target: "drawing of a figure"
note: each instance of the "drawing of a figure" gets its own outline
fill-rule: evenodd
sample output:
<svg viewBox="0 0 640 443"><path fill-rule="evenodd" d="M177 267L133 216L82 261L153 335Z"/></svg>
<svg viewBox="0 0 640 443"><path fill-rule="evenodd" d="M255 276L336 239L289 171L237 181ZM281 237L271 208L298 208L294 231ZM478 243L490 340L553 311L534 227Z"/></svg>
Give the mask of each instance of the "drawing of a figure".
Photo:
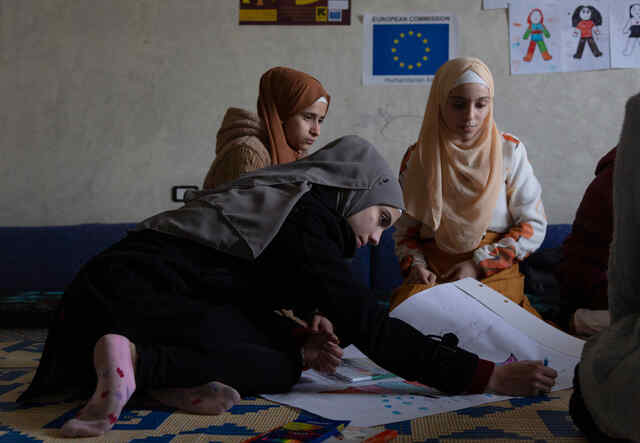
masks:
<svg viewBox="0 0 640 443"><path fill-rule="evenodd" d="M524 61L529 62L532 60L536 45L537 45L541 54L542 58L546 61L552 58L547 49L543 38L550 38L550 34L544 24L544 17L542 11L538 8L533 8L530 12L527 18L528 25L529 25L523 37L526 41L531 36L531 40L526 54L523 58Z"/></svg>
<svg viewBox="0 0 640 443"><path fill-rule="evenodd" d="M623 29L623 33L628 35L627 43L623 52L624 55L627 56L631 55L640 40L640 3L635 3L630 5L629 12L629 18Z"/></svg>
<svg viewBox="0 0 640 443"><path fill-rule="evenodd" d="M602 25L602 15L594 6L586 6L580 5L575 10L572 16L572 26L577 29L574 32L574 36L581 36L573 58L578 59L582 58L583 51L586 43L588 43L590 49L595 57L599 57L603 55L595 42L594 35L599 35L598 26Z"/></svg>

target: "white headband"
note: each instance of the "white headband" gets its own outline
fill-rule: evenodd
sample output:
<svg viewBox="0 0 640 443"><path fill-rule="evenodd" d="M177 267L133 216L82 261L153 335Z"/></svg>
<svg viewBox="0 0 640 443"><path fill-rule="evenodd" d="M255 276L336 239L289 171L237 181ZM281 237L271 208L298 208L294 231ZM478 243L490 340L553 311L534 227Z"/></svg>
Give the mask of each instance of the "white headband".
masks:
<svg viewBox="0 0 640 443"><path fill-rule="evenodd" d="M323 103L328 104L328 100L323 96L322 96L318 98L314 103L320 102Z"/></svg>
<svg viewBox="0 0 640 443"><path fill-rule="evenodd" d="M488 87L487 83L476 73L470 69L466 70L453 84L452 89L462 84L467 83L478 83Z"/></svg>

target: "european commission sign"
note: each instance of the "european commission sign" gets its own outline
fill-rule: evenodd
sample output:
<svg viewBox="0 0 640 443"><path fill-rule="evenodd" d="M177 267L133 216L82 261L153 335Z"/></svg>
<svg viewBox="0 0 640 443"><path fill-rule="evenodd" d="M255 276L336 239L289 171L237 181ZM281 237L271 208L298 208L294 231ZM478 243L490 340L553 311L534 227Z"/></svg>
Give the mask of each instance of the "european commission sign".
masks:
<svg viewBox="0 0 640 443"><path fill-rule="evenodd" d="M405 14L401 15L364 15L364 25L363 84L417 84L431 81L439 67L451 58L455 58L455 17L448 14Z"/></svg>

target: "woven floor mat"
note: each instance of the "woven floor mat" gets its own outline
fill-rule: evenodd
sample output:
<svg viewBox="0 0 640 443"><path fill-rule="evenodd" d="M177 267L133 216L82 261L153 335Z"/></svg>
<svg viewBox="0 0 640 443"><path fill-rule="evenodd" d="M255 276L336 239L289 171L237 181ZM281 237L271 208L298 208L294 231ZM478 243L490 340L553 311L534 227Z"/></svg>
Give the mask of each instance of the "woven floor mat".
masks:
<svg viewBox="0 0 640 443"><path fill-rule="evenodd" d="M572 390L562 390L541 397L512 399L446 413L408 420L377 427L397 430L398 435L394 442L462 442L469 441L500 442L515 441L554 442L582 442L586 441L572 422L567 407ZM73 441L141 442L240 442L297 418L314 417L304 412L259 398L244 398L242 402L220 416L205 416L182 413L174 410L150 409L125 409L113 429L104 437L88 439L77 439ZM70 441L60 438L60 429L63 423L77 412L83 402L78 399L60 397L34 404L18 405L14 401L28 385L34 374L46 334L42 331L0 330L0 442Z"/></svg>

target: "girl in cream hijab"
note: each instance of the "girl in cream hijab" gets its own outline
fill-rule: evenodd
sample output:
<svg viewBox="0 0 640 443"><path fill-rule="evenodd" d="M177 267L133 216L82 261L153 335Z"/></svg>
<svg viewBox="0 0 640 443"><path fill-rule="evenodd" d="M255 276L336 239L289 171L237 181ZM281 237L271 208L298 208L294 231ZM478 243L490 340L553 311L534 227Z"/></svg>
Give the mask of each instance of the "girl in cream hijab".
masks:
<svg viewBox="0 0 640 443"><path fill-rule="evenodd" d="M406 208L394 235L397 253L406 279L405 283L427 285L469 277L479 279L537 315L524 295L523 278L518 269L518 262L537 249L543 241L547 225L541 198L541 188L528 160L525 145L513 135L499 130L494 119L494 84L492 74L483 62L474 58L460 57L447 62L437 72L432 85L418 141L408 149L402 161L400 176ZM409 285L396 296L395 304L412 293Z"/></svg>

